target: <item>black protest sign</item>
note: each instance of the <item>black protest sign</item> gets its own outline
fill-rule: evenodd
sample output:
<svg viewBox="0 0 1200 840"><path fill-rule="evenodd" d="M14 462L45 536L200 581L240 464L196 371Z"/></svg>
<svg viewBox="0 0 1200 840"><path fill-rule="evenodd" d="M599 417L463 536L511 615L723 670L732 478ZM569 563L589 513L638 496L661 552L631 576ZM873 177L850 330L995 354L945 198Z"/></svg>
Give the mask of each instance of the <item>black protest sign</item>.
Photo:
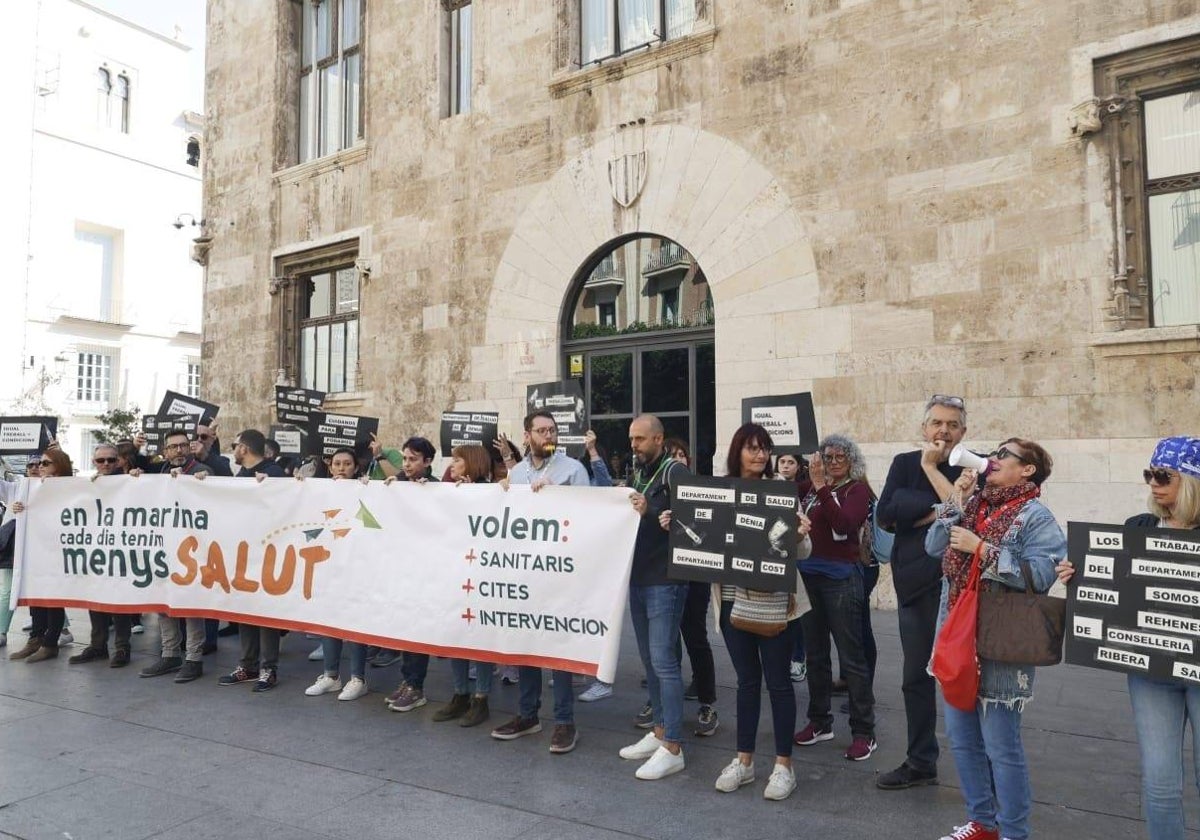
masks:
<svg viewBox="0 0 1200 840"><path fill-rule="evenodd" d="M285 454L299 456L306 454L306 445L307 431L293 426L273 425L270 428L270 437L275 440L279 447L280 454Z"/></svg>
<svg viewBox="0 0 1200 840"><path fill-rule="evenodd" d="M308 426L311 412L322 407L326 392L300 388L294 388L276 385L275 390L275 397L277 421L281 424L303 428Z"/></svg>
<svg viewBox="0 0 1200 840"><path fill-rule="evenodd" d="M32 455L44 451L57 434L57 417L47 416L0 416L0 455Z"/></svg>
<svg viewBox="0 0 1200 840"><path fill-rule="evenodd" d="M558 446L566 449L567 454L575 458L585 452L584 436L588 428L587 412L579 380L569 380L527 386L526 414L541 410L549 411L553 415L558 427Z"/></svg>
<svg viewBox="0 0 1200 840"><path fill-rule="evenodd" d="M771 436L774 446L774 455L802 455L816 452L819 441L811 392L807 393L753 397L742 399L742 423L752 422L763 426Z"/></svg>
<svg viewBox="0 0 1200 840"><path fill-rule="evenodd" d="M441 418L440 433L441 455L450 456L453 448L462 445L483 445L491 455L493 443L497 439L499 416L498 412L478 412L457 411L443 413Z"/></svg>
<svg viewBox="0 0 1200 840"><path fill-rule="evenodd" d="M672 482L669 575L673 579L707 581L763 591L795 591L796 567L798 486L793 482L690 476Z"/></svg>
<svg viewBox="0 0 1200 840"><path fill-rule="evenodd" d="M142 431L146 438L146 446L148 455L162 452L166 436L173 432L181 432L187 435L189 440L194 440L196 436L197 415L143 415L142 420Z"/></svg>
<svg viewBox="0 0 1200 840"><path fill-rule="evenodd" d="M199 425L211 426L219 412L219 406L194 397L186 396L168 389L155 415L161 416L182 415L193 415L199 418Z"/></svg>
<svg viewBox="0 0 1200 840"><path fill-rule="evenodd" d="M373 437L378 431L379 420L375 418L329 413L322 411L311 411L308 429L308 453L323 456L330 455L339 448L351 448L358 454L365 454Z"/></svg>
<svg viewBox="0 0 1200 840"><path fill-rule="evenodd" d="M1200 685L1200 532L1072 522L1068 523L1068 554L1076 572L1068 589L1065 658L1068 663Z"/></svg>

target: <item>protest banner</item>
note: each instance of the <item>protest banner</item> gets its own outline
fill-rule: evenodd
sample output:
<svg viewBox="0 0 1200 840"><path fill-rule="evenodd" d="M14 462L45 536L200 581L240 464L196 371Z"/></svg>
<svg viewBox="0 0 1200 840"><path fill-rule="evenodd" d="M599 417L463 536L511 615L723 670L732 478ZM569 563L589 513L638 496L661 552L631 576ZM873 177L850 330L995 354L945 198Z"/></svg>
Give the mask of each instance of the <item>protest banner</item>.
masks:
<svg viewBox="0 0 1200 840"><path fill-rule="evenodd" d="M279 479L259 482L215 477L120 476L99 483L70 477L22 484L18 491L28 506L17 531L18 575L14 583L21 604L208 617L332 636L395 649L496 662L558 668L613 680L638 519L629 504L627 491L614 488L549 487L537 493L521 486L431 484Z"/></svg>
<svg viewBox="0 0 1200 840"><path fill-rule="evenodd" d="M45 416L9 416L0 418L0 456L6 455L27 456L42 452L57 435L57 417Z"/></svg>
<svg viewBox="0 0 1200 840"><path fill-rule="evenodd" d="M155 454L161 452L164 439L169 432L182 432L188 435L189 440L194 440L196 436L197 415L143 415L141 425L142 431L146 438L146 446L147 454Z"/></svg>
<svg viewBox="0 0 1200 840"><path fill-rule="evenodd" d="M211 426L219 412L219 406L194 397L185 396L174 391L167 390L156 414L160 416L181 415L197 415L199 425Z"/></svg>
<svg viewBox="0 0 1200 840"><path fill-rule="evenodd" d="M819 441L811 392L794 394L762 396L742 399L742 423L752 422L763 426L772 437L775 455L804 455L816 452Z"/></svg>
<svg viewBox="0 0 1200 840"><path fill-rule="evenodd" d="M672 482L669 576L675 579L704 581L734 585L761 591L795 591L796 567L798 486L793 482L688 476Z"/></svg>
<svg viewBox="0 0 1200 840"><path fill-rule="evenodd" d="M300 456L305 455L307 451L306 446L307 432L302 429L290 426L278 425L271 425L270 430L270 438L274 439L279 446L281 454Z"/></svg>
<svg viewBox="0 0 1200 840"><path fill-rule="evenodd" d="M588 427L588 418L582 389L578 380L570 379L527 386L526 414L539 410L547 410L553 415L558 426L558 446L565 448L568 455L578 457L585 452L584 438Z"/></svg>
<svg viewBox="0 0 1200 840"><path fill-rule="evenodd" d="M275 405L278 424L305 428L309 425L311 411L322 408L326 393L321 391L276 385L275 390Z"/></svg>
<svg viewBox="0 0 1200 840"><path fill-rule="evenodd" d="M373 436L377 434L379 422L377 418L312 411L307 430L307 453L324 457L343 447L352 449L361 454L366 452Z"/></svg>
<svg viewBox="0 0 1200 840"><path fill-rule="evenodd" d="M1070 522L1068 526L1068 557L1076 570L1068 588L1064 659L1068 663L1200 685L1200 535L1195 531Z"/></svg>
<svg viewBox="0 0 1200 840"><path fill-rule="evenodd" d="M440 429L441 455L450 456L453 448L462 445L483 445L491 456L493 452L493 446L498 434L499 414L495 412L478 412L457 411L442 413Z"/></svg>

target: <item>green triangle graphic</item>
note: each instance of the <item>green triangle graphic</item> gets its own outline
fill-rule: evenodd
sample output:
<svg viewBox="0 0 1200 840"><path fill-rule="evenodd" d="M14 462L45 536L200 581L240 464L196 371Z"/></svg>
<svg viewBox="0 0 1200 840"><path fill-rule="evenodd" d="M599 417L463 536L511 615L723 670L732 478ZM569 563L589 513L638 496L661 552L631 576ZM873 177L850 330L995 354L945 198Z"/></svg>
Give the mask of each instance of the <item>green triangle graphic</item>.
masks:
<svg viewBox="0 0 1200 840"><path fill-rule="evenodd" d="M382 529L381 525L372 513L366 508L365 504L360 501L360 507L358 512L354 517L360 520L366 528L378 529Z"/></svg>

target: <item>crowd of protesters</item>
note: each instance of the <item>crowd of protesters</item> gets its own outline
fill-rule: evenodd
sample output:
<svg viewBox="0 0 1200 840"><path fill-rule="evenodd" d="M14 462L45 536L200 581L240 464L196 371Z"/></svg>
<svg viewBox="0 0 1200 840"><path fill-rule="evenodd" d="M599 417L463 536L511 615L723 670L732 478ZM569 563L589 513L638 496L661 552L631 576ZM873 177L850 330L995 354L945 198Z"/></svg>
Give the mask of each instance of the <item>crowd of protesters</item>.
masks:
<svg viewBox="0 0 1200 840"><path fill-rule="evenodd" d="M937 686L929 668L937 633L977 563L983 587L1025 588L1030 579L1038 593L1072 577L1063 531L1039 497L1054 468L1051 456L1037 441L1011 436L987 456L984 474L950 464L950 453L967 436L967 407L959 396L933 395L920 419L921 448L895 456L879 494L870 486L860 446L845 434L828 435L813 456L778 455L768 430L749 422L737 430L728 447L724 474L742 479L791 481L798 485L796 588L792 593L758 593L735 587L673 580L668 567L671 488L689 472L689 449L650 414L629 424L630 462L607 456L589 431L584 455L573 459L559 446L556 419L542 410L525 418L522 446L500 436L492 451L479 446L456 446L440 481L477 484L611 486L623 479L639 521L629 587L629 609L644 676L645 702L632 721L646 733L619 753L636 764L637 779L659 780L685 769L685 701L699 701L693 735L710 736L718 730L716 668L708 636L710 610L736 675L736 753L714 781L716 790L729 794L756 782L757 733L765 684L773 731L773 763L761 795L767 800L785 800L797 787L792 751L835 740L834 695L845 694L850 732L840 748L846 760L867 761L876 750L875 653L869 599L879 572L872 534L887 532L902 651L902 690L907 727L906 760L875 779L878 788L891 791L938 783ZM1022 713L1034 695L1035 668L983 659L975 709L944 708L946 735L954 758L968 820L940 840L1023 840L1029 836L1032 795L1021 736ZM96 476L154 472L266 479L432 482L436 449L425 437L411 437L394 449L373 440L361 453L347 448L303 462L285 455L258 430L243 430L234 441L231 461L222 455L215 424L166 435L159 455L149 458L140 439L95 448ZM1200 711L1200 687L1131 675L1129 685L1143 768L1143 804L1152 840L1183 837L1183 737L1185 722ZM219 677L219 685L249 684L256 693L277 688L281 630L244 625L219 629L213 620L161 617L161 656L139 672L145 679L172 674L177 683L198 679L219 635L239 634L242 654L236 669ZM423 653L384 650L326 637L308 657L323 662L321 673L304 694L353 701L369 693L367 669L400 662L400 684L384 698L391 711L409 714L428 704L424 686L431 658ZM516 714L490 731L496 740L513 740L542 732L542 669L497 670L490 661L449 660L453 693L431 718L472 728L489 720L494 669L519 692ZM1128 524L1189 529L1200 527L1200 439L1177 437L1160 441L1143 476L1151 491L1148 512L1133 516ZM553 670L551 753L569 753L579 744L574 701L593 702L613 697L613 686L596 680L576 698L572 673ZM128 666L135 616L91 612L91 640L70 662ZM64 638L64 609L33 606L27 641L8 658L33 663L55 659ZM0 647L6 643L12 575L16 481L0 482L0 502L8 506L0 532ZM69 457L54 444L29 462L28 476L50 479L75 473ZM800 727L794 683L808 681L808 707ZM681 665L686 648L693 678L685 687ZM753 610L779 617L769 632ZM343 680L343 653L348 653L348 678Z"/></svg>

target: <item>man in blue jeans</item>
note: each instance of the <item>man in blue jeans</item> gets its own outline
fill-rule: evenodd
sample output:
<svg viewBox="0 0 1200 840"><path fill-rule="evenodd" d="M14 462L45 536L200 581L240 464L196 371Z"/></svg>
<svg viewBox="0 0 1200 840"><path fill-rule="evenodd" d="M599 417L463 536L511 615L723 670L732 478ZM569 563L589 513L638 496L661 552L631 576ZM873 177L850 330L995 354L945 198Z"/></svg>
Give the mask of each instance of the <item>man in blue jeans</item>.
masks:
<svg viewBox="0 0 1200 840"><path fill-rule="evenodd" d="M511 484L528 484L535 493L548 485L590 486L589 477L582 463L557 447L558 426L551 412L542 410L529 415L524 420L525 442L528 454L510 470L504 485L505 489ZM542 731L538 714L541 702L542 682L542 668L523 666L519 668L519 713L513 719L492 731L492 737L501 740L512 740ZM573 751L578 741L573 714L574 703L573 676L570 672L555 670L553 676L554 713L555 724L549 749L550 753L561 754Z"/></svg>
<svg viewBox="0 0 1200 840"><path fill-rule="evenodd" d="M668 578L669 534L660 524L659 515L670 507L670 483L687 472L686 466L665 454L663 444L664 430L660 420L652 415L641 415L630 424L630 443L636 466L628 485L635 490L630 501L640 517L631 571L629 599L631 615L640 654L647 677L647 684L655 727L639 741L620 750L623 759L644 761L635 773L638 779L657 780L684 770L685 762L681 747L683 708L683 689L679 657L676 652L689 587L687 582L674 581Z"/></svg>

